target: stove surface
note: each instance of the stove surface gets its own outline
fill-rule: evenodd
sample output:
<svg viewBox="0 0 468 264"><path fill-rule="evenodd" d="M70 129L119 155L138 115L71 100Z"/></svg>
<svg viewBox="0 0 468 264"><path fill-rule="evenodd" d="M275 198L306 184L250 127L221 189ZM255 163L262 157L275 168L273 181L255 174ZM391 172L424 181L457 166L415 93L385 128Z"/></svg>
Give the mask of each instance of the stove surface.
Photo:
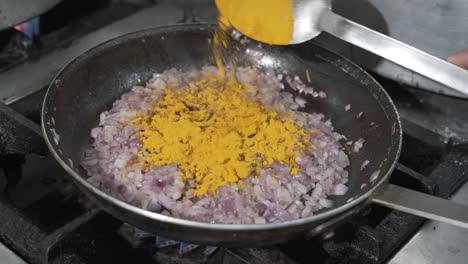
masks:
<svg viewBox="0 0 468 264"><path fill-rule="evenodd" d="M114 263L128 263L136 260L140 263L258 263L274 262L283 263L309 263L311 256L318 263L383 263L389 260L396 264L418 259L425 263L433 259L453 257L454 263L462 258L460 252L468 252L468 244L452 240L441 248L448 235L464 240L464 233L454 227L428 222L424 225L424 219L373 205L359 209L358 213L323 236L309 240L299 240L267 248L226 249L182 244L149 234L123 223L99 209L76 189L64 172L52 157L34 154L43 150L39 148L32 150L16 150L12 153L3 153L0 164L2 169L0 185L3 191L0 196L0 238L9 250L13 250L26 261L32 263L98 263L110 261ZM449 138L422 127L403 117L405 143L400 161L391 178L392 183L447 198L462 185L468 175L468 145L456 137ZM37 124L42 100L45 89L10 105L14 117L25 116ZM381 82L394 97L402 92L402 87L393 86L393 82L382 79ZM468 195L468 185L458 192L456 197ZM431 250L435 257L427 260L427 249ZM7 251L8 258L17 258ZM3 120L12 116L4 115Z"/></svg>
<svg viewBox="0 0 468 264"><path fill-rule="evenodd" d="M7 128L0 126L2 149L0 153L0 232L0 263L7 263L185 263L311 263L374 263L466 263L465 255L468 250L467 231L374 205L357 209L357 213L322 236L309 240L299 240L267 248L250 248L232 249L197 246L173 241L133 228L102 211L78 191L58 164L50 155L43 155L43 142L38 131L41 105L46 86L55 73L68 61L82 52L103 41L125 33L160 25L188 21L213 22L217 15L213 8L195 8L187 14L181 6L163 2L156 5L144 8L72 41L65 47L52 50L38 59L22 64L0 74L0 83L5 84L0 91L0 97L10 107L0 106L0 118L3 124L10 124ZM391 178L392 183L445 198L452 197L460 202L468 201L468 185L463 185L468 175L468 121L466 115L468 108L466 101L420 91L376 76L394 100L402 117L404 132L404 144L401 159ZM18 138L24 142L19 145Z"/></svg>
<svg viewBox="0 0 468 264"><path fill-rule="evenodd" d="M423 226L405 246L389 260L388 264L407 264L409 260L413 263L466 263L468 255L468 230L456 227L451 225L433 221L427 221ZM451 199L454 201L464 205L468 205L468 185L465 184L462 188L453 195Z"/></svg>

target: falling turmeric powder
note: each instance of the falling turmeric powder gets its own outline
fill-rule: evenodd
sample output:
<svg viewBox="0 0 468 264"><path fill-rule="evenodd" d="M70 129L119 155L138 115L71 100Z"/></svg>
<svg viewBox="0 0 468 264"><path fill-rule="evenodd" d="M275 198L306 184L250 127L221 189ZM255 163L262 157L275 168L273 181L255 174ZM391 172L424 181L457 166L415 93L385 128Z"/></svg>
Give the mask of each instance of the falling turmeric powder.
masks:
<svg viewBox="0 0 468 264"><path fill-rule="evenodd" d="M226 53L229 43L228 41L229 37L227 32L229 27L228 21L221 17L220 16L218 23L219 28L214 32L213 39L213 50L212 48L214 58L218 69L218 73L220 77L224 77L225 73L223 58Z"/></svg>
<svg viewBox="0 0 468 264"><path fill-rule="evenodd" d="M293 0L270 0L268 3L262 0L215 0L217 6L220 12L218 19L218 28L213 35L212 49L215 62L220 76L225 76L225 64L233 66L230 68L235 70L236 66L235 56L229 50L230 46L229 30L234 27L245 35L257 40L271 44L284 45L289 44L293 36L294 25L293 22ZM233 72L231 72L229 78L233 79Z"/></svg>
<svg viewBox="0 0 468 264"><path fill-rule="evenodd" d="M249 36L263 36L280 30L281 34L275 34L278 38L274 40L276 44L288 44L292 36L292 1L274 0L266 6L259 1L237 1L240 5L233 6L234 1L224 0L215 0L218 7L228 15L219 17L219 30L215 31L213 38L213 53L219 74L208 79L192 83L188 87L176 91L166 86L164 97L156 104L151 115L141 115L132 121L141 127L140 136L142 143L139 161L152 166L160 166L177 162L185 180L193 179L195 183L194 195L202 195L213 192L222 186L236 183L241 186L244 178L259 173L260 169L277 162L287 164L291 170L291 174L296 174L299 169L294 159L309 151L306 131L295 124L291 119L280 115L276 112L248 98L249 86L237 82L234 77L236 62L233 56L228 56L229 38L227 31L231 24L242 27L242 32ZM288 13L285 17L259 17L257 13L248 10L253 7L259 10L266 7L272 16ZM258 19L268 20L267 27L257 28ZM230 64L232 71L225 79L225 63Z"/></svg>
<svg viewBox="0 0 468 264"><path fill-rule="evenodd" d="M294 158L304 155L309 150L306 131L294 123L289 116L285 117L255 101L248 99L250 86L239 83L231 79L226 81L218 76L214 76L208 79L192 83L187 88L176 90L165 88L165 95L156 105L150 115L140 115L131 122L140 125L140 136L142 143L139 161L156 166L177 163L184 179L193 179L196 184L194 191L195 196L213 192L222 186L236 183L240 185L246 177L257 174L261 169L276 162L289 165L292 174L296 174L299 170Z"/></svg>

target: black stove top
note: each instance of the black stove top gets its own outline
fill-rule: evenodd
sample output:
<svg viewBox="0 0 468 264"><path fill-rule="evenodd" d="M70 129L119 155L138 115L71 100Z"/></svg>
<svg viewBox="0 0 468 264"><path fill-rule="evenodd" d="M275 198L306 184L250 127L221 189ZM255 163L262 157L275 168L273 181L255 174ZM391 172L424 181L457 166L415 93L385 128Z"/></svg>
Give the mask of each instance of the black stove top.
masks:
<svg viewBox="0 0 468 264"><path fill-rule="evenodd" d="M176 242L133 228L101 210L90 201L70 182L70 178L48 153L39 128L41 103L46 90L42 89L8 106L0 104L0 224L0 241L26 261L32 263L142 263L223 263L227 264L236 263L383 263L396 253L424 223L423 219L374 205L358 207L351 211L345 221L341 221L322 236L307 240L299 240L266 248L241 248L231 249L199 246ZM446 198L455 192L465 182L468 174L468 147L468 109L466 101L419 91L376 76L393 98L402 117L404 132L403 151L398 165L391 178L391 183ZM18 32L0 33L0 39L9 34L10 43L0 42L0 49L7 47L6 53L0 53L0 73L26 61L34 60L53 50L65 47L75 40L103 24L110 23L140 7L126 4L102 8L102 2L127 2L123 1L80 1L81 5L65 0L60 7L51 11L75 16L51 14L43 17L42 34L38 50L36 40L26 39ZM52 27L65 22L66 26ZM83 12L73 12L82 8ZM60 21L47 21L56 18Z"/></svg>
<svg viewBox="0 0 468 264"><path fill-rule="evenodd" d="M267 248L245 248L231 249L197 246L168 240L136 229L103 212L79 192L70 181L66 174L49 154L43 155L46 151L38 129L40 109L44 91L40 91L11 105L0 107L0 117L2 121L2 149L0 157L0 185L3 189L0 193L0 240L24 259L32 263L228 263L319 263L383 263L408 241L424 222L421 218L374 205L356 208L353 215L322 236L307 240L299 240ZM468 155L468 146L462 137L450 137L419 125L425 120L412 120L403 115L404 141L401 159L391 178L391 183L446 198L456 191L467 178L468 164L464 163ZM446 119L458 120L463 117L460 109L460 117L453 114L458 112L451 108L465 105L463 101L404 88L390 80L380 79L403 113L416 113L424 110L427 116L433 119L433 103L450 101L451 115L445 115ZM420 100L430 96L431 100ZM438 108L437 115L443 114Z"/></svg>

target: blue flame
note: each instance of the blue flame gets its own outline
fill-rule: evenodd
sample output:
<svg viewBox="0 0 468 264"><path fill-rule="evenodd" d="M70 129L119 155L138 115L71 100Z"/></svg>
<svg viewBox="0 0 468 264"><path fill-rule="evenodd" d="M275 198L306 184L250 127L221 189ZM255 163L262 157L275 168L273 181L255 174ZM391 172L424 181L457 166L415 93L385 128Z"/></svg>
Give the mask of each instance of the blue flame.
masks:
<svg viewBox="0 0 468 264"><path fill-rule="evenodd" d="M40 19L39 17L35 17L35 18L23 23L16 26L15 27L16 30L21 31L31 39L40 35Z"/></svg>
<svg viewBox="0 0 468 264"><path fill-rule="evenodd" d="M201 247L200 245L192 244L178 241L170 239L160 236L156 236L155 240L155 244L157 248L162 248L172 246L179 245L179 254L182 255L186 254L193 251L194 250ZM213 246L206 246L203 251L205 256L209 256L213 254L217 249L217 247Z"/></svg>

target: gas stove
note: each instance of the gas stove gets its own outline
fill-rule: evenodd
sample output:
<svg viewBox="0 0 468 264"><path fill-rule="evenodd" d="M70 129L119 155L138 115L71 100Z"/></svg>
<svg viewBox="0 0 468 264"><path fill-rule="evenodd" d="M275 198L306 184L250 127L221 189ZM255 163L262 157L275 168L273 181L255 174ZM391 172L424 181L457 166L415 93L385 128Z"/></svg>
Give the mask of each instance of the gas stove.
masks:
<svg viewBox="0 0 468 264"><path fill-rule="evenodd" d="M132 4L126 2L105 7L93 7L87 15L73 21L75 26L56 29L41 37L42 46L38 46L33 56L27 52L22 55L22 61L11 62L4 68L0 68L0 98L5 104L0 105L0 187L0 263L218 263L331 263L465 263L468 250L468 231L374 205L357 208L357 213L321 236L306 240L299 239L285 244L264 248L220 248L182 243L147 233L122 222L103 211L80 193L55 160L47 152L39 127L41 105L48 82L66 62L93 46L118 35L159 25L186 22L215 22L216 12L213 6L185 7L179 3ZM434 94L403 85L376 75L376 77L393 98L402 117L404 132L404 141L401 159L390 181L398 185L468 204L468 185L464 184L468 176L468 103L463 100Z"/></svg>

